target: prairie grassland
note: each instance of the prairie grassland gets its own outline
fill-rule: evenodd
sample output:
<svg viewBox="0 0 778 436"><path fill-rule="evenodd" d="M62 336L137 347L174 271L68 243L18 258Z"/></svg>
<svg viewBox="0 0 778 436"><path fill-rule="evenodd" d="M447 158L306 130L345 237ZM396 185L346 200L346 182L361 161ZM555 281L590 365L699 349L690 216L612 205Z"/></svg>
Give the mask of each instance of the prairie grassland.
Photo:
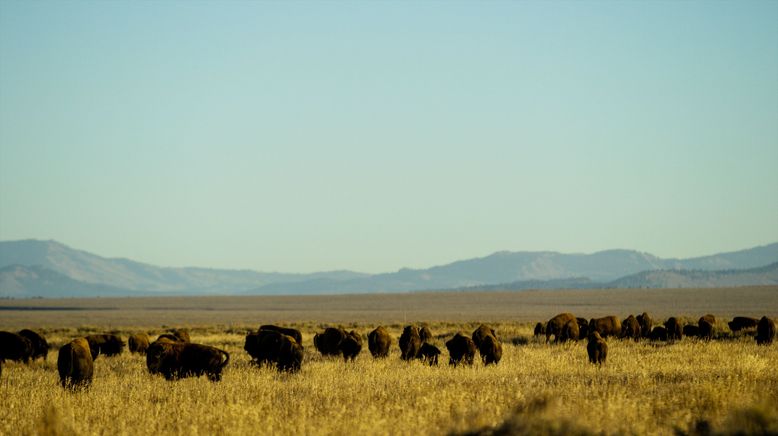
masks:
<svg viewBox="0 0 778 436"><path fill-rule="evenodd" d="M319 356L312 344L312 335L323 325L311 322L293 325L303 331L306 353L302 371L291 375L252 366L242 347L245 332L257 326L237 326L226 332L219 327L193 329L191 340L227 349L232 355L221 382L213 384L203 377L172 382L147 374L144 357L125 352L114 358L98 357L93 385L87 392L69 393L59 387L54 350L46 361L26 365L6 363L0 383L0 434L210 435L215 434L442 434L491 429L503 434L672 434L707 427L718 433L778 431L778 346L758 347L750 336L706 342L687 338L674 344L609 340L608 364L601 368L588 364L584 342L550 346L531 337L530 323L493 323L504 345L504 358L497 366L449 367L444 342L458 330L471 332L477 324L442 322L431 324L437 346L443 350L439 367L428 367L419 362L401 362L397 343L402 323L389 326L395 338L390 358L374 361L366 347L354 363ZM93 330L72 328L44 331L55 346ZM364 335L376 325L351 325Z"/></svg>

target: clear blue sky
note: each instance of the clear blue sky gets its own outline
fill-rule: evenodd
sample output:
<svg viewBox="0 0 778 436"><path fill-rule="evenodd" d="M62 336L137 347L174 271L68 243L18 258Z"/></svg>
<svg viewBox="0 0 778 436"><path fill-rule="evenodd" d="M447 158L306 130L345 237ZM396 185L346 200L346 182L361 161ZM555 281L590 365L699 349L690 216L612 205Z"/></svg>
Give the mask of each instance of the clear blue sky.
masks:
<svg viewBox="0 0 778 436"><path fill-rule="evenodd" d="M372 272L433 265L503 250L548 250L590 252L610 248L632 248L674 258L701 255L778 241L778 2L717 1L651 2L24 2L0 1L0 239L52 239L105 256L120 256L165 266L210 266L298 272L344 268Z"/></svg>

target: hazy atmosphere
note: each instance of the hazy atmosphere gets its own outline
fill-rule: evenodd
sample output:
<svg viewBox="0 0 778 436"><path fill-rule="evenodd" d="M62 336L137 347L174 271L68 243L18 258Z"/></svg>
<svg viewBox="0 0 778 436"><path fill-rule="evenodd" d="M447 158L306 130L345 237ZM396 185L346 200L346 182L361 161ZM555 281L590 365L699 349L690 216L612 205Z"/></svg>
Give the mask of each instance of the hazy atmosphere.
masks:
<svg viewBox="0 0 778 436"><path fill-rule="evenodd" d="M371 273L442 264L504 250L550 250L588 253L611 248L630 248L672 259L744 249L778 240L778 2L520 2L446 3L430 2L0 2L0 7L0 240L51 239L107 257L125 257L162 266L197 266L295 272L347 269Z"/></svg>

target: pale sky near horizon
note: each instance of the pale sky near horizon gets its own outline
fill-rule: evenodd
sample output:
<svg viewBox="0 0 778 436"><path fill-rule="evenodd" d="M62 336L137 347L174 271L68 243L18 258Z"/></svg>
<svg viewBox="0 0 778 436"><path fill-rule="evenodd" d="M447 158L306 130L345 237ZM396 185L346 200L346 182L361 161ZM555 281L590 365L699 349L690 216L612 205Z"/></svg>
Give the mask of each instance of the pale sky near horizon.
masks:
<svg viewBox="0 0 778 436"><path fill-rule="evenodd" d="M0 240L53 239L103 256L123 257L164 266L195 266L300 272L339 269L379 272L430 266L505 250L589 252L612 248L636 249L665 257L690 257L778 242L778 2L182 2L0 2Z"/></svg>

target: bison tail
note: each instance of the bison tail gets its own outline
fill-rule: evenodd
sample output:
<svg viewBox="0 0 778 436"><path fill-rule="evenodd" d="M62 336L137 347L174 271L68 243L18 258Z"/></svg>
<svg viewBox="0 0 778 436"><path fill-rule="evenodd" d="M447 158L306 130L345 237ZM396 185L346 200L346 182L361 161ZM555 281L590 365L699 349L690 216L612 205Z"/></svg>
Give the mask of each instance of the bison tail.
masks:
<svg viewBox="0 0 778 436"><path fill-rule="evenodd" d="M219 350L220 352L224 354L225 358L224 362L219 366L220 369L225 367L228 363L230 359L230 354L227 352L223 350Z"/></svg>

